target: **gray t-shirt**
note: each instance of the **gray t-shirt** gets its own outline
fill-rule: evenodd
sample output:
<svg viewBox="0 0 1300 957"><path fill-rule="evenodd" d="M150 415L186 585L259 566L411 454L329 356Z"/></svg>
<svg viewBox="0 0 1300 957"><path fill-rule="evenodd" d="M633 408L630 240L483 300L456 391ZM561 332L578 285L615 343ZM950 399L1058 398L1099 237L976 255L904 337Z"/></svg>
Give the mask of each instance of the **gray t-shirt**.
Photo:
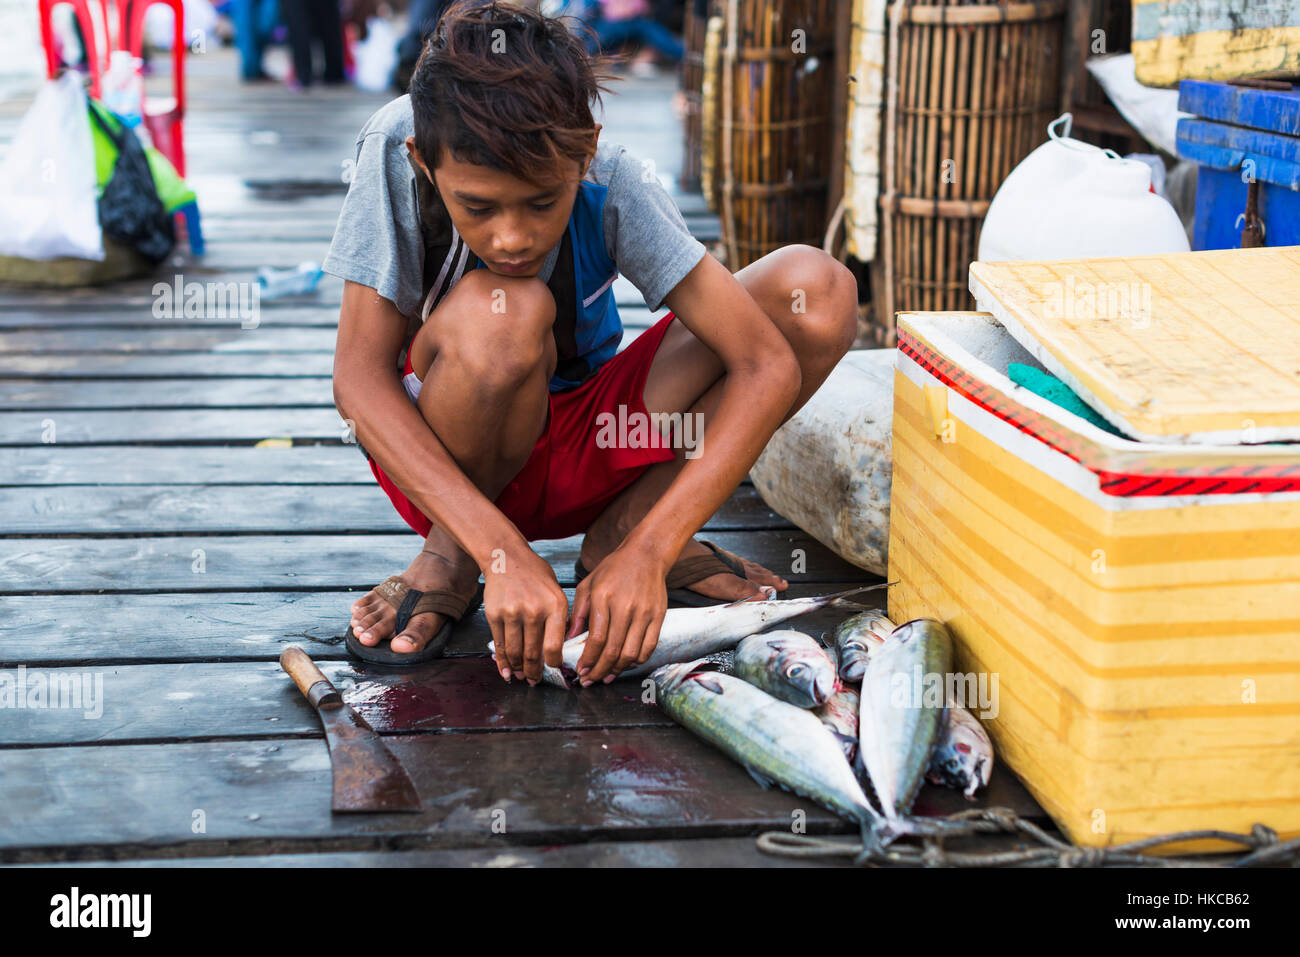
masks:
<svg viewBox="0 0 1300 957"><path fill-rule="evenodd" d="M323 265L325 272L375 289L411 321L418 321L427 288L424 272L426 246L450 241L450 220L427 180L418 182L404 142L415 131L409 97L404 94L376 112L357 135L355 167L331 246ZM600 143L585 178L608 188L602 216L606 250L620 272L636 286L652 310L658 310L671 290L702 260L706 247L691 235L675 203L645 163L620 145ZM560 252L559 243L547 256L538 277L548 282Z"/></svg>

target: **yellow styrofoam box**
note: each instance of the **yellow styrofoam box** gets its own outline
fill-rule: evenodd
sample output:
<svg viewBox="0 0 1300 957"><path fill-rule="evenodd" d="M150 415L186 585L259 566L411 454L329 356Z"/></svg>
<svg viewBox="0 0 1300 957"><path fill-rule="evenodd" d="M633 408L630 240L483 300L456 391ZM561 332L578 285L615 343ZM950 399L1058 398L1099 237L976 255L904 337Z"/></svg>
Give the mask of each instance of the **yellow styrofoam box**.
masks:
<svg viewBox="0 0 1300 957"><path fill-rule="evenodd" d="M890 537L890 615L897 621L924 616L946 621L955 638L957 670L997 675L997 715L986 722L1000 754L1072 840L1103 847L1170 831L1204 828L1245 831L1260 821L1288 837L1300 835L1300 535L1300 447L1158 445L1119 438L1013 384L1005 375L1007 362L1038 363L991 315L979 313L902 313L895 390ZM1290 467L1297 471L1296 491L1152 495L1150 489L1213 488L1209 475L1283 474ZM1226 849L1207 841L1200 850Z"/></svg>
<svg viewBox="0 0 1300 957"><path fill-rule="evenodd" d="M1131 43L1138 82L1148 86L1173 86L1183 79L1224 80L1255 76L1287 76L1300 73L1300 0L1133 0L1132 38Z"/></svg>

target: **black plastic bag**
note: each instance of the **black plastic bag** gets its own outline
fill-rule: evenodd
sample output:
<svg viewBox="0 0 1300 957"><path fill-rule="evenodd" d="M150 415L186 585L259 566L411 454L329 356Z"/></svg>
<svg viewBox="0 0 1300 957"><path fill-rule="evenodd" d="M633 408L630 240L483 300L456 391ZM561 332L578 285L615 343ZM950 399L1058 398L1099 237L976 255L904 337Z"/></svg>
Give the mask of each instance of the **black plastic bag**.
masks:
<svg viewBox="0 0 1300 957"><path fill-rule="evenodd" d="M133 248L154 265L164 260L174 248L175 240L172 218L167 214L158 194L143 146L133 132L125 126L115 133L107 123L93 104L89 110L95 121L113 143L118 152L113 171L97 203L101 228L106 235Z"/></svg>

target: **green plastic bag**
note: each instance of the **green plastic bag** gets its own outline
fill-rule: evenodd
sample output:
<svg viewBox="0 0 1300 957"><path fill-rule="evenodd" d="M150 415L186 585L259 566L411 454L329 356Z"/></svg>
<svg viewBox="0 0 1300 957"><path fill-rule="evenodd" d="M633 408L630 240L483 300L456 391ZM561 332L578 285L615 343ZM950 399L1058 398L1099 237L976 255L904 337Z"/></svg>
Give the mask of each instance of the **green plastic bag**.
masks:
<svg viewBox="0 0 1300 957"><path fill-rule="evenodd" d="M196 199L196 195L179 175L169 160L155 148L147 147L145 151L159 197L167 213L171 214ZM113 143L96 124L90 123L95 153L95 164L97 185L101 192L111 176L117 157L117 151ZM122 125L115 115L94 100L88 100L90 109L94 109L114 132L120 132Z"/></svg>

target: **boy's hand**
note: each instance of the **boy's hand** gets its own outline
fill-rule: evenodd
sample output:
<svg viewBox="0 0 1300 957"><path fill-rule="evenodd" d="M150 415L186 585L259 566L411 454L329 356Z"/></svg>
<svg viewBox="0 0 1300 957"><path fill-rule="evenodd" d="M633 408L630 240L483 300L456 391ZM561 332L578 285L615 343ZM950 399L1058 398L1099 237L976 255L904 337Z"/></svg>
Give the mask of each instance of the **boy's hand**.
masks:
<svg viewBox="0 0 1300 957"><path fill-rule="evenodd" d="M526 678L531 685L540 682L542 661L557 669L561 663L561 652L569 604L550 565L526 546L506 555L500 569L493 563L485 569L484 609L493 637L497 668L507 682L513 677Z"/></svg>
<svg viewBox="0 0 1300 957"><path fill-rule="evenodd" d="M667 606L665 570L659 561L641 551L620 548L611 553L577 586L569 637L590 630L578 665L579 681L585 687L602 680L609 680L628 667L646 662L655 649Z"/></svg>

